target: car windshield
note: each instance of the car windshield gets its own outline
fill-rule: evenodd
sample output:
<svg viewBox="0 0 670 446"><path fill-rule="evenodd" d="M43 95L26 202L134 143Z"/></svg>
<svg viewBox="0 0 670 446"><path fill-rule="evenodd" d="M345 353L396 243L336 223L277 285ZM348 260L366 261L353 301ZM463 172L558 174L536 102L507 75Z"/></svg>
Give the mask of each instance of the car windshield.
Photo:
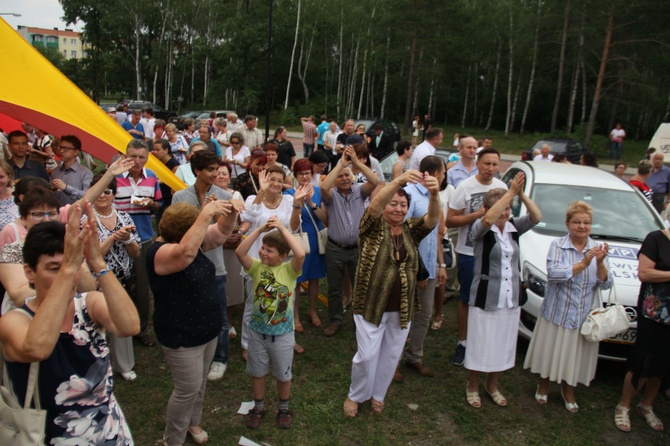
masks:
<svg viewBox="0 0 670 446"><path fill-rule="evenodd" d="M567 150L567 143L564 141L551 141L541 140L543 141L538 141L535 145L531 150L540 149L545 144L549 145L551 149L551 153L557 154L561 153L565 153Z"/></svg>
<svg viewBox="0 0 670 446"><path fill-rule="evenodd" d="M603 238L636 241L642 242L648 233L656 230L663 229L663 225L652 212L650 206L642 196L633 191L591 188L582 186L543 184L536 184L533 188L531 199L539 206L542 213L542 220L534 229L539 232L557 235L566 234L565 215L568 204L576 200L582 200L593 207L593 217L591 233L592 238Z"/></svg>

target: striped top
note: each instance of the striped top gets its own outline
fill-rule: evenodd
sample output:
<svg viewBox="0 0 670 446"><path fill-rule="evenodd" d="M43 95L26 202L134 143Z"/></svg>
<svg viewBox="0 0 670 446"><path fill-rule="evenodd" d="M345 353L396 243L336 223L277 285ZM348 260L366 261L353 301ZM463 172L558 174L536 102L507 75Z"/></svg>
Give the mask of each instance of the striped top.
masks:
<svg viewBox="0 0 670 446"><path fill-rule="evenodd" d="M542 316L549 321L564 328L571 329L579 329L587 316L592 306L597 289L604 290L611 288L613 281L606 256L604 262L608 269L608 276L606 281L600 281L597 277L597 262L593 259L588 268L573 276L573 266L584 258L586 252L598 245L589 237L585 248L579 252L570 241L569 234L563 237L553 240L550 246L547 261L548 282L543 303L541 309Z"/></svg>
<svg viewBox="0 0 670 446"><path fill-rule="evenodd" d="M128 213L136 226L138 234L143 242L149 241L154 237L154 233L151 223L151 211L149 208L136 205L131 202L131 197L151 198L156 202L160 202L162 198L158 180L154 172L145 168L141 179L137 183L128 172L124 173L116 177L117 187L117 191L114 204L116 210Z"/></svg>

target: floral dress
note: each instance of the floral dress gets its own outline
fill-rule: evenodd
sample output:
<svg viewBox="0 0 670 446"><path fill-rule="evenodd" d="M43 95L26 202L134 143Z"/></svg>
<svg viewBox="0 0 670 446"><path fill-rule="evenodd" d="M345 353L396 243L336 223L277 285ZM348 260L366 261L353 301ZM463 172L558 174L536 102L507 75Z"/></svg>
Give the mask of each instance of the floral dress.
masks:
<svg viewBox="0 0 670 446"><path fill-rule="evenodd" d="M88 315L86 303L86 294L78 294L73 297L75 310L72 329L66 333L61 332L58 340L51 355L40 363L38 383L39 394L41 405L47 412L45 444L58 445L134 445L133 440L122 411L113 394L113 380L108 346L101 328ZM7 362L6 367L19 401L24 401L30 363ZM34 312L25 305L18 310L34 315Z"/></svg>
<svg viewBox="0 0 670 446"><path fill-rule="evenodd" d="M121 241L116 241L110 248L103 258L105 262L113 271L116 276L122 283L131 277L133 262L125 247L125 243ZM115 211L117 215L115 227L111 231L103 225L96 215L99 238L101 244L115 232L126 226L135 225L128 213ZM131 240L141 244L140 237L135 229L131 233ZM86 217L82 217L82 223L85 221Z"/></svg>

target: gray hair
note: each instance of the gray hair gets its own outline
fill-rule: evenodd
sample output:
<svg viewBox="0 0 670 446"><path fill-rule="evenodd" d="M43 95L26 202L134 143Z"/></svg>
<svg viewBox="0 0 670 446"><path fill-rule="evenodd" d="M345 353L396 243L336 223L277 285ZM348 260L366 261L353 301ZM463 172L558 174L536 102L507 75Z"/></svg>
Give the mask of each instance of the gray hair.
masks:
<svg viewBox="0 0 670 446"><path fill-rule="evenodd" d="M499 200L506 194L507 190L502 188L495 188L490 190L484 195L483 202L483 206L488 209L489 209Z"/></svg>

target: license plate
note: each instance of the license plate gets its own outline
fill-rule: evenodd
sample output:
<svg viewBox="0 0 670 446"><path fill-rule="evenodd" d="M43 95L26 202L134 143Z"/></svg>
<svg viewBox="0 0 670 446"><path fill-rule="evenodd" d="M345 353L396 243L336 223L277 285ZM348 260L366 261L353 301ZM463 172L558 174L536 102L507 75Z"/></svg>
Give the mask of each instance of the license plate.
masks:
<svg viewBox="0 0 670 446"><path fill-rule="evenodd" d="M602 342L607 342L625 344L634 344L637 334L636 328L629 328L629 329L612 337Z"/></svg>

